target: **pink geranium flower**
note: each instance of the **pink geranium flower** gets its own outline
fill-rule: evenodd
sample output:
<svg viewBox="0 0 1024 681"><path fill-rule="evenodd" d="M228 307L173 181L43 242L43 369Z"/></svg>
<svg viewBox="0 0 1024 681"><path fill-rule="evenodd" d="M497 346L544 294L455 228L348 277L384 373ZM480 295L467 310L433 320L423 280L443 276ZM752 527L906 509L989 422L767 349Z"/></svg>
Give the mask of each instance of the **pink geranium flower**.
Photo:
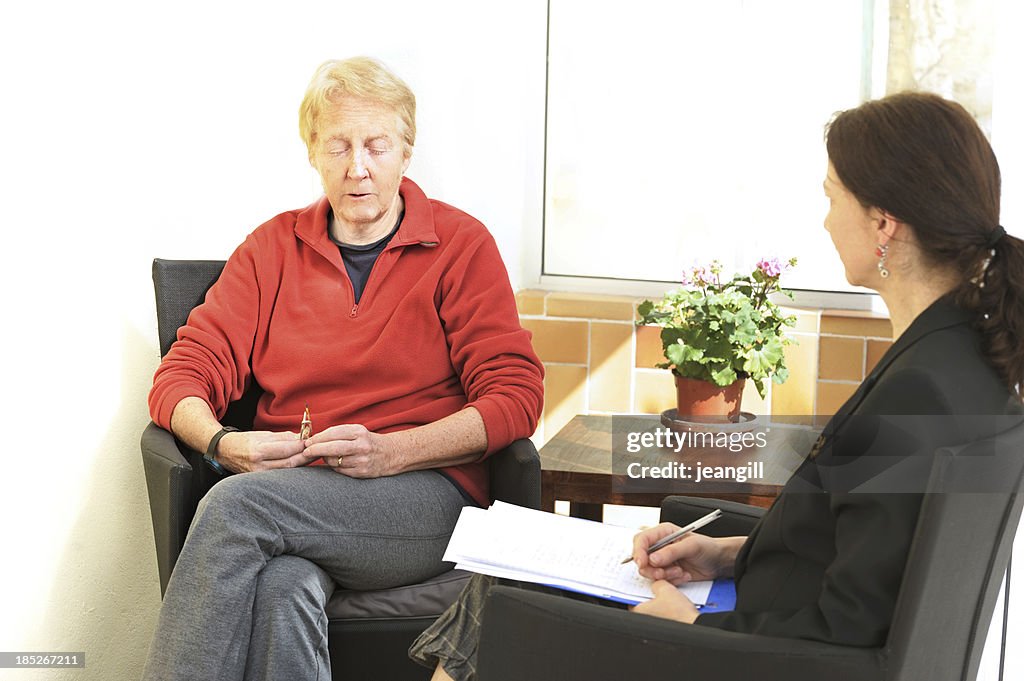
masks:
<svg viewBox="0 0 1024 681"><path fill-rule="evenodd" d="M764 276L771 278L775 278L780 276L783 270L783 266L777 258L772 258L768 259L761 259L756 265L757 269L761 271Z"/></svg>
<svg viewBox="0 0 1024 681"><path fill-rule="evenodd" d="M693 278L693 283L703 286L710 285L715 283L715 277L712 269L708 266L699 266L694 268L692 272Z"/></svg>

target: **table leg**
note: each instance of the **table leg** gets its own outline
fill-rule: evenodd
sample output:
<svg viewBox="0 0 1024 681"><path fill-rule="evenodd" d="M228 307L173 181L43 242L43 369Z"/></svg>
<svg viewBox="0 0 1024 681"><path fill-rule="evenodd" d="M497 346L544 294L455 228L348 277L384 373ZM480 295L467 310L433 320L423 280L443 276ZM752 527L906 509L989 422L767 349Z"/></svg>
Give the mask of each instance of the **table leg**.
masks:
<svg viewBox="0 0 1024 681"><path fill-rule="evenodd" d="M569 516L573 517L602 522L603 520L603 505L599 503L570 502Z"/></svg>
<svg viewBox="0 0 1024 681"><path fill-rule="evenodd" d="M553 492L547 486L542 486L542 495L540 510L551 513L555 513L555 504L556 498Z"/></svg>

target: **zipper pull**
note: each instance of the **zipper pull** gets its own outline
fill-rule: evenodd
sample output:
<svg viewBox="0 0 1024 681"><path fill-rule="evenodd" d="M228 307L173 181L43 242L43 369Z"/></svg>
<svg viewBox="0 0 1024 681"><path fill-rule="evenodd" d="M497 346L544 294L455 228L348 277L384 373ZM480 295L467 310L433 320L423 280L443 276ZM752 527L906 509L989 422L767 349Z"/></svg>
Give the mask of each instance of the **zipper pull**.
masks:
<svg viewBox="0 0 1024 681"><path fill-rule="evenodd" d="M353 318L357 316L358 308L358 304L356 304L352 306L350 313L350 318Z"/></svg>

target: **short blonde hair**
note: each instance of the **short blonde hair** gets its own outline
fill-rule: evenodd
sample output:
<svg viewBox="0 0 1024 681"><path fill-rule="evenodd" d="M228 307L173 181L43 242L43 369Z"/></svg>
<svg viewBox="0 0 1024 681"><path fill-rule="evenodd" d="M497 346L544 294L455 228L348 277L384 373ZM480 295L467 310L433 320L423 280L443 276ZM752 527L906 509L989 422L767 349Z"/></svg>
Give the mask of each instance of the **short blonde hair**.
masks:
<svg viewBox="0 0 1024 681"><path fill-rule="evenodd" d="M299 110L299 129L301 137L311 156L316 138L316 127L318 119L324 109L346 96L359 97L393 107L403 123L403 140L408 155L414 145L416 136L415 113L416 106L415 97L408 85L377 60L367 57L354 57L344 60L330 60L322 64L316 71L307 88Z"/></svg>

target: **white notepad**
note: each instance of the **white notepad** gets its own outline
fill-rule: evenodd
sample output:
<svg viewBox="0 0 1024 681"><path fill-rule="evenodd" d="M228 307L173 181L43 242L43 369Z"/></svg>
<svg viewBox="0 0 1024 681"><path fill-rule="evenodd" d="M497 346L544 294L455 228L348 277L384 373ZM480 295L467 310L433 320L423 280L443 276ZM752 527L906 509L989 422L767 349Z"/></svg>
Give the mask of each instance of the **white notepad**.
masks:
<svg viewBox="0 0 1024 681"><path fill-rule="evenodd" d="M619 601L635 604L652 598L651 581L639 575L635 563L620 564L632 551L632 542L636 530L529 509L497 501L488 510L464 506L443 559L455 563L457 568L489 575L554 586ZM690 582L677 588L696 605L706 604L713 581Z"/></svg>

